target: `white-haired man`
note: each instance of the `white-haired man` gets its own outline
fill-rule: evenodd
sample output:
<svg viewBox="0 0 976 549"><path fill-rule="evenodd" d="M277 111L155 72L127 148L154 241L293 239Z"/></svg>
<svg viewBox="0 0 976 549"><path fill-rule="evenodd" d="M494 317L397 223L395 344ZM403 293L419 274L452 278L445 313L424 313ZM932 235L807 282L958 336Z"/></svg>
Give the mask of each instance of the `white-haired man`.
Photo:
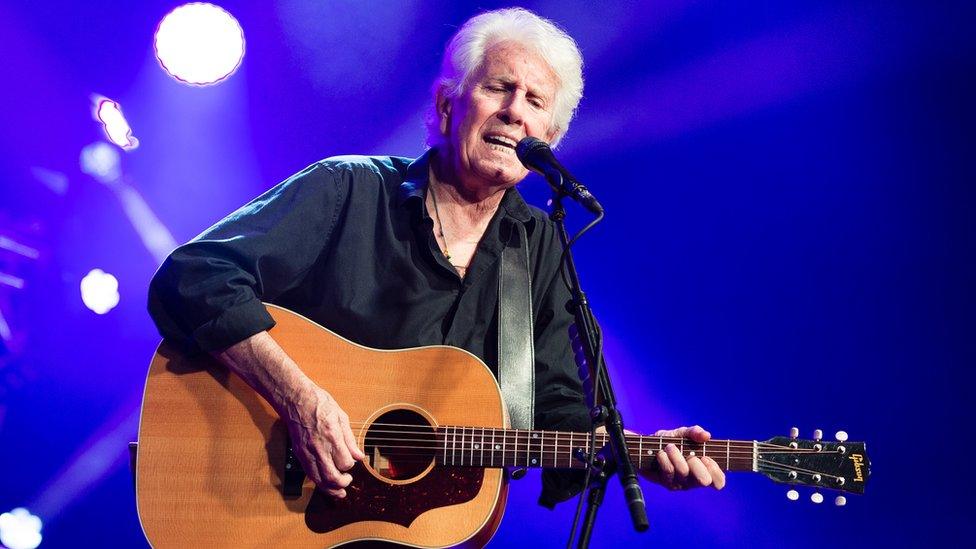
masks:
<svg viewBox="0 0 976 549"><path fill-rule="evenodd" d="M509 9L481 14L468 21L449 42L433 93L433 108L427 120L430 150L416 160L393 157L335 157L315 164L269 191L177 250L163 264L150 286L150 311L164 337L212 353L268 400L287 424L298 458L310 478L324 491L341 499L352 479L348 472L364 455L358 446L341 403L307 377L266 332L274 324L260 301L271 301L293 309L358 343L377 348L401 348L444 343L469 350L494 368L497 362L497 264L509 230L516 222L527 229L533 287L536 372L536 424L537 428L586 431L589 422L566 333L572 319L563 307L569 296L557 273L561 248L553 225L541 211L527 206L513 187L528 174L513 151L517 142L528 135L556 144L565 133L582 94L582 59L573 40L553 24L523 9ZM684 458L673 444L657 455L661 471L655 479L672 488L725 485L724 475L712 459ZM575 493L577 476L546 472L541 503L551 506ZM658 433L704 440L710 435L696 426Z"/></svg>

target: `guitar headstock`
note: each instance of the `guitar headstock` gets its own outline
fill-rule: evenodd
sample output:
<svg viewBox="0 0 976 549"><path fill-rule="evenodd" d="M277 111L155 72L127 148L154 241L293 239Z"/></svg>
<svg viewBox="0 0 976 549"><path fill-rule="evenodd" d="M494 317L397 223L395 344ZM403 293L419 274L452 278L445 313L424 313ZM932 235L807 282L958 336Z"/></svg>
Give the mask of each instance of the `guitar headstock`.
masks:
<svg viewBox="0 0 976 549"><path fill-rule="evenodd" d="M865 442L847 442L847 435L842 430L836 434L837 442L823 441L820 430L815 431L814 440L798 439L795 427L789 437L775 437L763 442L759 442L756 463L757 470L776 482L826 489L863 495L866 482L870 474L870 461L866 453ZM812 499L818 504L824 499L817 492ZM789 499L797 499L798 495L791 490ZM836 501L841 506L845 500L841 497Z"/></svg>

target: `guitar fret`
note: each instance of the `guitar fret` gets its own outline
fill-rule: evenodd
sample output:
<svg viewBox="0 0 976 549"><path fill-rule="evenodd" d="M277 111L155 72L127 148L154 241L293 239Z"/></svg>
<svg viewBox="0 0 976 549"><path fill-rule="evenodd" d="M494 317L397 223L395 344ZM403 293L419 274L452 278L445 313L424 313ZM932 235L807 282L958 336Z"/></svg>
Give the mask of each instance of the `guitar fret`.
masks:
<svg viewBox="0 0 976 549"><path fill-rule="evenodd" d="M496 452L495 445L495 435L496 429L492 427L491 434L491 442L490 465L494 468L495 450Z"/></svg>
<svg viewBox="0 0 976 549"><path fill-rule="evenodd" d="M575 439L576 433L574 432L571 437L569 452L567 458L571 464L574 458L573 453L577 447L577 443Z"/></svg>
<svg viewBox="0 0 976 549"><path fill-rule="evenodd" d="M518 465L521 460L519 451L520 434L517 428L514 432L514 443L513 458L516 465Z"/></svg>
<svg viewBox="0 0 976 549"><path fill-rule="evenodd" d="M520 464L522 463L523 459L519 453L518 449L520 445L521 432L520 430L516 432L516 451L517 459ZM526 439L526 449L524 453L526 462L527 464L528 452L527 448L528 446L528 439Z"/></svg>
<svg viewBox="0 0 976 549"><path fill-rule="evenodd" d="M515 451L514 451L516 463L521 465L521 456L519 448L520 444L520 431L516 429L515 434Z"/></svg>
<svg viewBox="0 0 976 549"><path fill-rule="evenodd" d="M507 432L506 437L507 439L509 435L512 437L511 448L509 451L511 452L511 457L509 463L512 466L517 466L518 461L517 430L514 429ZM509 459L506 453L506 459Z"/></svg>
<svg viewBox="0 0 976 549"><path fill-rule="evenodd" d="M531 440L539 440L539 434L536 432L529 432L528 435L529 438L528 441L529 458L527 462L527 467L529 466L528 464L534 465L538 463L538 459L531 456Z"/></svg>
<svg viewBox="0 0 976 549"><path fill-rule="evenodd" d="M557 431L554 435L553 463L553 467L558 467L557 459L559 454L558 447L559 438L558 437L559 433Z"/></svg>
<svg viewBox="0 0 976 549"><path fill-rule="evenodd" d="M525 451L525 465L526 469L529 465L530 449L530 441L529 434L530 433L526 432Z"/></svg>
<svg viewBox="0 0 976 549"><path fill-rule="evenodd" d="M753 472L758 472L758 442L753 440L752 468Z"/></svg>
<svg viewBox="0 0 976 549"><path fill-rule="evenodd" d="M590 433L479 427L453 426L437 426L434 450L438 463L448 466L541 468L570 469L582 468L586 465L577 458L577 449L589 455L591 442ZM703 442L679 440L674 442L685 457L697 456L702 458L709 457L721 463L724 444L724 462L719 465L724 471L758 470L759 443L727 440L714 440ZM654 466L656 452L663 451L666 445L671 443L666 437L635 435L626 435L627 450L638 470ZM609 442L607 434L598 434L592 441L597 450Z"/></svg>

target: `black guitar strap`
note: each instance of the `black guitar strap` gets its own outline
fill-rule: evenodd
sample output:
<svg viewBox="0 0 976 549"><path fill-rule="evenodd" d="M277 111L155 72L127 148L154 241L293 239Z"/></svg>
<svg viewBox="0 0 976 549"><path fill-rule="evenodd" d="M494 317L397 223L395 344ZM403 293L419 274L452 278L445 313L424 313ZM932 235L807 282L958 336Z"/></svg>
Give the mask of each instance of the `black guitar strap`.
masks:
<svg viewBox="0 0 976 549"><path fill-rule="evenodd" d="M513 229L509 234L509 240L503 248L499 265L498 302L498 375L501 391L509 412L512 427L518 429L532 429L534 413L534 377L535 373L531 277L529 270L529 256L528 241L525 226L518 222L512 222Z"/></svg>

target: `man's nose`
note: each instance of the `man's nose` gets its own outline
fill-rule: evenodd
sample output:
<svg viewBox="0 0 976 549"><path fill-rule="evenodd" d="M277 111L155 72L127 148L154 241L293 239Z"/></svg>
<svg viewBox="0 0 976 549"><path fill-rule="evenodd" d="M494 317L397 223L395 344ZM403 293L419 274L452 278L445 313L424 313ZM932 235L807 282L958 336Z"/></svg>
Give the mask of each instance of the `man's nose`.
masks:
<svg viewBox="0 0 976 549"><path fill-rule="evenodd" d="M507 124L516 125L521 125L524 121L524 116L527 105L526 97L519 93L515 93L509 96L508 100L499 113L499 117Z"/></svg>

